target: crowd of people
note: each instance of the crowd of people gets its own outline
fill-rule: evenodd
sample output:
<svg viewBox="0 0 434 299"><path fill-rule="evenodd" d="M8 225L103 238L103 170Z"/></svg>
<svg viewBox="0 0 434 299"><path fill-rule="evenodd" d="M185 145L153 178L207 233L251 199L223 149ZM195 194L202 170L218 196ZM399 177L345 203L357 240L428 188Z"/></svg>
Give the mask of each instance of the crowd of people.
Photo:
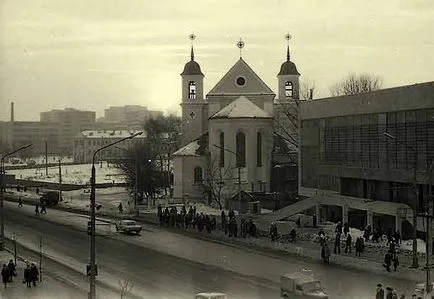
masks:
<svg viewBox="0 0 434 299"><path fill-rule="evenodd" d="M23 272L23 283L26 283L27 287L31 287L33 285L35 288L37 282L39 278L39 272L35 264L33 263L26 262L26 267ZM2 281L4 285L5 289L9 283L13 283L13 278L18 276L17 275L17 271L15 263L11 259L8 264L4 264L1 271Z"/></svg>
<svg viewBox="0 0 434 299"><path fill-rule="evenodd" d="M157 213L160 225L162 225L173 228L177 228L196 229L200 232L206 231L208 234L214 231L218 228L216 216L197 211L196 206L190 206L188 210L184 205L179 209L175 206L167 207L163 208L160 204L158 207ZM224 233L230 237L235 237L239 236L244 238L248 236L256 237L257 233L257 227L251 218L247 219L241 218L239 224L233 209L228 211L227 216L224 210L221 213L221 224L220 228Z"/></svg>
<svg viewBox="0 0 434 299"><path fill-rule="evenodd" d="M390 286L386 287L386 292L384 289L381 283L378 283L377 286L375 297L377 299L404 299L406 298L405 294L401 294L401 295L399 298L396 291L391 287ZM417 294L412 294L411 299L421 299L422 297L415 295Z"/></svg>

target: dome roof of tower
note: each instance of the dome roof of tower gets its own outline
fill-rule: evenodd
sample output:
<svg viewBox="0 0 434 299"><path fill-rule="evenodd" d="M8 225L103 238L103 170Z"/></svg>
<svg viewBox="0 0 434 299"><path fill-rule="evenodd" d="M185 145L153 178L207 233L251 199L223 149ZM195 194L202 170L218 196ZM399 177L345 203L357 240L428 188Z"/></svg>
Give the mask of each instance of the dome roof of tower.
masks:
<svg viewBox="0 0 434 299"><path fill-rule="evenodd" d="M297 69L295 64L292 61L288 60L281 65L280 72L277 74L280 75L300 75L300 74Z"/></svg>
<svg viewBox="0 0 434 299"><path fill-rule="evenodd" d="M192 60L187 63L186 62L183 72L180 74L183 75L204 75L202 74L200 66L196 61Z"/></svg>

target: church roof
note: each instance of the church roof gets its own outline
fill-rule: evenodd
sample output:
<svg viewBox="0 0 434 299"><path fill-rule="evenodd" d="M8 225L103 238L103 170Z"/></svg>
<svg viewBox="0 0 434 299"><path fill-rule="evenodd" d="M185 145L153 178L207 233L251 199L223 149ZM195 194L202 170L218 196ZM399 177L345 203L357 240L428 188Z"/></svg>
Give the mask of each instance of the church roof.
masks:
<svg viewBox="0 0 434 299"><path fill-rule="evenodd" d="M248 99L244 96L241 96L235 100L231 103L213 115L210 119L225 118L273 118L270 114L253 103Z"/></svg>
<svg viewBox="0 0 434 299"><path fill-rule="evenodd" d="M200 146L197 139L196 141L191 142L172 154L172 156L199 156L196 152L199 148Z"/></svg>
<svg viewBox="0 0 434 299"><path fill-rule="evenodd" d="M211 90L207 95L218 94L275 94L266 84L251 68L241 57L223 77ZM244 79L242 83L238 80L240 77Z"/></svg>
<svg viewBox="0 0 434 299"><path fill-rule="evenodd" d="M183 72L182 71L181 75L202 75L203 77L203 73L201 71L200 65L195 61L194 60L194 54L193 45L191 48L191 60L185 64Z"/></svg>
<svg viewBox="0 0 434 299"><path fill-rule="evenodd" d="M208 145L208 132L203 133L200 137L186 145L172 154L172 156L202 156L206 153Z"/></svg>
<svg viewBox="0 0 434 299"><path fill-rule="evenodd" d="M283 75L300 75L295 64L291 61L290 60L290 56L289 45L287 48L287 59L281 66L280 71L278 74L278 76Z"/></svg>

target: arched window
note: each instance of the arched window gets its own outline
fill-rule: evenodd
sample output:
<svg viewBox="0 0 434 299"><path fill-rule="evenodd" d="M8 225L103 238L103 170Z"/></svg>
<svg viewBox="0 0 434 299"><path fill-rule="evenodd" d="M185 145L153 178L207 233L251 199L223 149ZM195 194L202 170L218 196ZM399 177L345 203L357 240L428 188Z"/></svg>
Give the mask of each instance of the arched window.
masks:
<svg viewBox="0 0 434 299"><path fill-rule="evenodd" d="M293 85L291 81L286 81L285 84L285 96L291 98L293 97Z"/></svg>
<svg viewBox="0 0 434 299"><path fill-rule="evenodd" d="M220 167L224 167L225 163L225 147L224 136L224 132L221 132L220 135L219 145L220 149L220 159L219 163Z"/></svg>
<svg viewBox="0 0 434 299"><path fill-rule="evenodd" d="M262 166L262 134L259 132L257 132L257 166Z"/></svg>
<svg viewBox="0 0 434 299"><path fill-rule="evenodd" d="M194 168L194 183L202 183L203 181L203 174L202 169L201 167L198 167Z"/></svg>
<svg viewBox="0 0 434 299"><path fill-rule="evenodd" d="M245 143L246 145L245 134L242 132L238 132L236 135L236 166L239 167L246 167L246 150Z"/></svg>
<svg viewBox="0 0 434 299"><path fill-rule="evenodd" d="M196 97L196 85L194 81L190 81L189 84L189 99L195 99Z"/></svg>

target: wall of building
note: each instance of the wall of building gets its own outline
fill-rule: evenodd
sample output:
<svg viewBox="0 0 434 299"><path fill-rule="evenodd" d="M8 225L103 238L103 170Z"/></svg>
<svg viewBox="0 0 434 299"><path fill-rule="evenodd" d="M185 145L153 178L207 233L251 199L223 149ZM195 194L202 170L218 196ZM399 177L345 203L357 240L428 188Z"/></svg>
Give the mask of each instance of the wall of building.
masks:
<svg viewBox="0 0 434 299"><path fill-rule="evenodd" d="M301 149L302 186L339 191L345 195L381 200L403 202L415 207L421 207L427 199L429 180L428 168L434 159L434 83L416 85L420 90L412 86L365 94L358 96L340 97L333 99L318 100L302 103L301 108ZM420 95L415 97L410 100L402 95ZM416 193L412 185L417 182ZM393 138L386 137L384 133L390 134ZM430 183L434 184L433 174ZM429 97L427 91L433 92ZM372 103L367 107L362 105ZM360 111L353 108L360 107ZM380 101L374 103L373 99Z"/></svg>
<svg viewBox="0 0 434 299"><path fill-rule="evenodd" d="M194 181L194 169L201 166L202 170L204 180L208 172L208 165L207 156L173 156L173 167L178 171L174 171L174 200L183 200L185 199L191 201L201 201L205 200L206 196L204 193L203 183Z"/></svg>

